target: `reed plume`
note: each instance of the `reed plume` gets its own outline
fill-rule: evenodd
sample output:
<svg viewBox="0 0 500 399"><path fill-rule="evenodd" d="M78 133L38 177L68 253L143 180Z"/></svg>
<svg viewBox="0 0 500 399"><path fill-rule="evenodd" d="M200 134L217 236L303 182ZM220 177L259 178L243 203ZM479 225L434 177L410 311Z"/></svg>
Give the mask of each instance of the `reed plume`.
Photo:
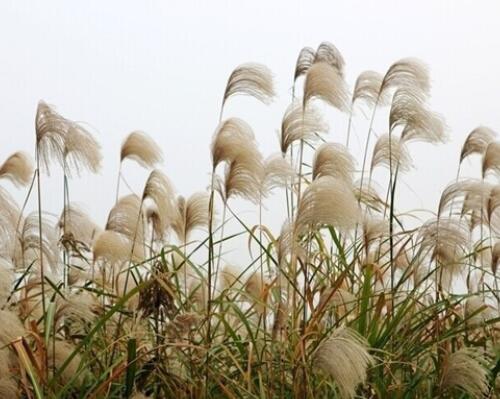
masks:
<svg viewBox="0 0 500 399"><path fill-rule="evenodd" d="M275 95L273 80L271 71L265 65L254 63L247 63L241 65L234 69L229 78L226 87L223 98L223 107L229 97L236 95L246 95L251 96L268 105L273 99Z"/></svg>
<svg viewBox="0 0 500 399"><path fill-rule="evenodd" d="M315 58L315 50L309 47L305 47L301 49L297 58L295 70L294 75L294 82L300 77L306 74L309 69L313 63Z"/></svg>
<svg viewBox="0 0 500 399"><path fill-rule="evenodd" d="M70 126L66 135L65 141L64 154L65 172L71 175L72 170L76 171L76 175L80 175L81 169L85 169L92 173L99 173L102 163L102 159L101 148L99 144L90 133L81 126L75 123Z"/></svg>
<svg viewBox="0 0 500 399"><path fill-rule="evenodd" d="M407 148L404 142L403 142L397 137L392 137L388 134L383 134L378 139L374 147L373 152L371 166L371 173L378 166L384 166L389 168L393 168L397 165L398 169L403 172L407 171L411 168L412 162Z"/></svg>
<svg viewBox="0 0 500 399"><path fill-rule="evenodd" d="M320 99L341 111L345 112L349 110L349 94L341 73L335 68L325 62L319 62L313 64L307 72L304 88L303 108L306 108L306 105L314 98Z"/></svg>
<svg viewBox="0 0 500 399"><path fill-rule="evenodd" d="M483 366L484 358L477 350L470 348L464 348L455 352L449 353L445 358L442 372L441 383L442 390L458 390L474 398L484 397L488 391L488 370Z"/></svg>
<svg viewBox="0 0 500 399"><path fill-rule="evenodd" d="M23 152L16 152L7 158L4 162L0 167L0 179L2 178L10 180L14 185L19 186L25 186L29 184L31 179L33 175L34 170L33 163L29 155Z"/></svg>
<svg viewBox="0 0 500 399"><path fill-rule="evenodd" d="M155 169L150 174L146 182L143 192L143 200L150 199L155 204L154 211L158 221L157 232L162 238L167 229L173 221L176 216L175 197L175 192L171 182L166 175L159 170Z"/></svg>
<svg viewBox="0 0 500 399"><path fill-rule="evenodd" d="M191 195L187 200L183 196L178 196L176 202L177 203L175 216L172 222L172 229L176 234L181 243L185 244L187 241L191 232L198 228L204 228L208 226L208 211L209 197L207 193L199 192Z"/></svg>
<svg viewBox="0 0 500 399"><path fill-rule="evenodd" d="M120 162L123 162L126 158L136 162L141 166L145 168L152 168L163 161L162 153L158 145L147 135L143 132L139 131L134 131L128 135L122 144L120 154Z"/></svg>
<svg viewBox="0 0 500 399"><path fill-rule="evenodd" d="M353 330L348 328L340 328L335 330L331 335L318 346L314 354L313 365L332 377L339 389L340 397L345 398L354 398L359 385L365 382L367 378L367 369L374 361L368 350L368 344L365 339Z"/></svg>
<svg viewBox="0 0 500 399"><path fill-rule="evenodd" d="M314 59L314 63L325 63L329 65L336 70L342 78L344 74L344 69L345 63L344 59L340 51L332 43L324 41L326 42L321 42L316 51Z"/></svg>
<svg viewBox="0 0 500 399"><path fill-rule="evenodd" d="M337 143L324 143L316 149L313 161L312 172L313 180L325 176L329 176L343 180L347 183L352 184L353 180L354 168L355 161L352 155L348 151L346 147Z"/></svg>
<svg viewBox="0 0 500 399"><path fill-rule="evenodd" d="M500 173L500 142L490 142L487 146L483 156L482 165L482 175L484 178L489 170L496 173Z"/></svg>
<svg viewBox="0 0 500 399"><path fill-rule="evenodd" d="M460 155L460 164L466 158L473 154L478 154L482 155L485 153L486 149L490 143L494 141L497 135L493 130L487 127L483 126L479 126L469 133L462 147Z"/></svg>
<svg viewBox="0 0 500 399"><path fill-rule="evenodd" d="M318 110L310 103L304 110L300 101L294 101L287 109L282 120L280 134L280 148L283 155L287 154L290 147L293 143L303 140L310 142L318 141L322 135L328 132L328 125L324 122L322 117Z"/></svg>

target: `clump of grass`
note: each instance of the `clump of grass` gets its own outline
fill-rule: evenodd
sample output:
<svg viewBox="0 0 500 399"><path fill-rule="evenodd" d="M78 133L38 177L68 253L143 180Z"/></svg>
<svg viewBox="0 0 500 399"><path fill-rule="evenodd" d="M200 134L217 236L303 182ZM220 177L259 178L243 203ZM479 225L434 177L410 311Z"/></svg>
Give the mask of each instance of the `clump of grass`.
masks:
<svg viewBox="0 0 500 399"><path fill-rule="evenodd" d="M268 105L276 95L271 70L257 63L242 64L229 75L210 148L211 178L208 190L178 194L173 183L161 170L162 150L144 133L135 131L125 139L120 150L116 200L104 226L98 226L70 196L70 181L84 172L95 173L101 168L100 146L89 131L41 101L36 112L35 168L26 154L17 152L0 165L0 185L9 180L18 189L28 186L25 203L19 206L6 189L0 188L0 398L283 398L496 397L499 393L496 382L500 366L498 351L500 297L496 272L500 257L499 222L500 187L497 180L500 167L499 144L492 129L481 125L469 134L460 151L456 179L445 187L432 219L422 220L397 203L398 182L412 165L411 146L415 140L436 146L446 140L446 123L428 104L430 87L427 67L415 58L402 59L391 65L385 73L363 71L350 93L342 54L332 43L322 42L317 49L303 47L295 64L291 105L284 111L275 154L262 154L250 123L237 117L223 118L225 104L243 94ZM44 211L42 174L50 168L62 168L64 206L57 221ZM124 178L121 165L129 159L150 171L140 195L119 192ZM361 163L349 151L350 134L360 106L371 112ZM346 145L325 140L329 129L320 109L347 115ZM287 215L279 231L267 226L262 213L271 194L282 197ZM244 235L249 245L240 247L242 264L226 264L222 248ZM476 178L460 179L460 167L465 158L474 156L482 159ZM250 202L259 220L255 225L233 208L235 197ZM375 114L385 113L388 131L371 144ZM25 205L35 189L38 210L29 213ZM388 169L384 179L378 178L379 167ZM456 294L457 286L466 286L466 294ZM226 232L229 222L236 231Z"/></svg>

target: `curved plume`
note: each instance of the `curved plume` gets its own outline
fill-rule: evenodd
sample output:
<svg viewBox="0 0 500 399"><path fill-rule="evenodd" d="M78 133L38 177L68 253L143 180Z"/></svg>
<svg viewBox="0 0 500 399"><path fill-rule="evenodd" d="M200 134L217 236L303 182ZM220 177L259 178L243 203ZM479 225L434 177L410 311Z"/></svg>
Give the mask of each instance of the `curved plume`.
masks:
<svg viewBox="0 0 500 399"><path fill-rule="evenodd" d="M120 155L120 163L127 158L136 162L144 168L153 168L157 164L162 162L163 158L161 151L157 144L147 135L143 132L139 131L134 131L128 135L122 144Z"/></svg>
<svg viewBox="0 0 500 399"><path fill-rule="evenodd" d="M398 89L393 97L390 113L390 128L391 132L398 127L402 127L401 140L405 142L412 141L420 141L434 143L442 143L446 141L446 137L445 133L446 129L444 119L438 114L427 109L424 103L424 98L420 92L413 89Z"/></svg>
<svg viewBox="0 0 500 399"><path fill-rule="evenodd" d="M323 62L327 64L336 69L340 76L343 77L344 71L345 62L342 55L338 49L331 43L326 41L319 44L315 54L314 63L319 63Z"/></svg>
<svg viewBox="0 0 500 399"><path fill-rule="evenodd" d="M4 178L9 180L17 186L25 186L29 184L34 171L33 167L33 163L30 156L23 152L16 152L7 158L4 162L0 167L0 178Z"/></svg>
<svg viewBox="0 0 500 399"><path fill-rule="evenodd" d="M252 159L238 157L226 166L224 181L218 180L218 189L225 203L232 197L238 196L254 203L258 203L261 196L261 184L264 173L263 161L258 151Z"/></svg>
<svg viewBox="0 0 500 399"><path fill-rule="evenodd" d="M254 134L250 126L244 121L238 118L230 118L221 122L217 128L214 134L211 145L212 165L214 171L221 162L231 163L239 156L251 158L255 156L256 146Z"/></svg>
<svg viewBox="0 0 500 399"><path fill-rule="evenodd" d="M208 213L209 199L208 193L200 192L191 195L187 200L180 195L177 199L177 211L172 222L172 228L181 242L185 244L188 239L189 235L194 229L208 226L209 217Z"/></svg>
<svg viewBox="0 0 500 399"><path fill-rule="evenodd" d="M165 231L174 218L176 213L174 198L175 192L169 179L160 171L155 169L150 174L145 185L143 193L143 199L149 199L153 201L155 205L155 212L158 218L159 228L163 235Z"/></svg>
<svg viewBox="0 0 500 399"><path fill-rule="evenodd" d="M483 155L485 152L487 147L490 143L494 141L497 135L493 130L487 127L483 126L479 126L472 131L467 137L462 147L460 157L460 163L467 157L473 154L478 154Z"/></svg>
<svg viewBox="0 0 500 399"><path fill-rule="evenodd" d="M313 64L307 73L304 86L304 90L303 107L305 108L309 101L314 98L321 99L335 108L345 112L349 110L349 94L341 73L335 68L324 62L319 62Z"/></svg>
<svg viewBox="0 0 500 399"><path fill-rule="evenodd" d="M406 171L410 169L412 162L408 151L404 143L401 142L400 139L394 136L390 137L389 134L384 134L379 137L374 147L373 152L371 166L371 170L372 172L376 166L383 166L390 167L391 159L394 166L398 166L400 171Z"/></svg>
<svg viewBox="0 0 500 399"><path fill-rule="evenodd" d="M500 174L500 142L492 142L487 145L486 149L483 156L482 167L482 174L484 178L489 170Z"/></svg>
<svg viewBox="0 0 500 399"><path fill-rule="evenodd" d="M366 381L368 367L375 362L368 350L368 344L365 339L352 329L346 328L339 328L333 332L329 338L320 343L315 352L313 358L313 366L317 367L332 377L338 387L341 397L349 399L355 397L357 387Z"/></svg>
<svg viewBox="0 0 500 399"><path fill-rule="evenodd" d="M431 255L431 260L435 260L439 265L444 267L445 276L451 276L460 270L460 268L464 263L464 255L468 253L469 243L469 236L467 226L459 220L449 219L431 219L422 225L419 230L417 240L420 244L421 255Z"/></svg>
<svg viewBox="0 0 500 399"><path fill-rule="evenodd" d="M49 219L49 215L42 213L41 222L43 227L42 232L42 238L39 234L39 216L38 212L31 212L24 220L20 236L20 246L16 255L15 267L28 267L33 261L38 266L40 263L40 252L44 259L44 264L48 264L54 272L58 266L58 247L57 249L58 238L54 227L55 223Z"/></svg>
<svg viewBox="0 0 500 399"><path fill-rule="evenodd" d="M383 79L381 86L381 93L394 88L395 89L399 88L418 89L424 94L428 94L430 87L430 81L427 67L419 60L415 58L405 58L396 62L390 66Z"/></svg>
<svg viewBox="0 0 500 399"><path fill-rule="evenodd" d="M470 205L472 200L480 200L487 201L490 196L491 186L483 181L476 179L467 179L449 184L442 193L438 209L438 215L442 214L444 209L448 206L455 203L456 200L461 198L464 202L467 196ZM468 206L462 209L467 211Z"/></svg>
<svg viewBox="0 0 500 399"><path fill-rule="evenodd" d="M130 194L119 199L119 200L109 213L105 229L113 231L122 234L126 237L139 243L143 242L144 235L143 226L140 217L142 214L142 201L136 194Z"/></svg>
<svg viewBox="0 0 500 399"><path fill-rule="evenodd" d="M387 103L388 99L385 93L381 93L381 88L383 77L380 73L368 70L361 73L356 80L352 98L352 103L353 103L359 100L367 103L368 105L373 106L378 103L378 104L383 105Z"/></svg>
<svg viewBox="0 0 500 399"><path fill-rule="evenodd" d="M264 160L263 169L263 173L261 185L261 191L264 195L276 188L286 187L291 183L293 183L295 176L295 172L289 162L278 153L270 156Z"/></svg>
<svg viewBox="0 0 500 399"><path fill-rule="evenodd" d="M361 184L361 180L357 180L354 184L355 190L355 194L357 201L365 205L369 208L375 210L379 212L383 211L387 205L382 199L379 193L382 189L371 179L363 179Z"/></svg>
<svg viewBox="0 0 500 399"><path fill-rule="evenodd" d="M494 214L500 205L500 185L496 185L491 188L491 189L488 200L487 209L487 216L490 223L492 222Z"/></svg>
<svg viewBox="0 0 500 399"><path fill-rule="evenodd" d="M19 207L12 196L4 189L0 186L0 254L8 258L13 257L15 248L18 243L16 228L21 216Z"/></svg>
<svg viewBox="0 0 500 399"><path fill-rule="evenodd" d="M82 168L86 169L92 173L98 173L101 167L102 159L101 148L99 144L90 133L77 124L73 124L68 130L65 141L64 153L65 165L68 167L67 172L71 172L73 168L79 176L80 170Z"/></svg>
<svg viewBox="0 0 500 399"><path fill-rule="evenodd" d="M298 205L295 223L296 237L312 226L322 224L330 225L341 230L348 230L354 227L359 217L359 211L352 187L351 185L339 179L335 179L327 176L319 178L312 182L304 192Z"/></svg>
<svg viewBox="0 0 500 399"><path fill-rule="evenodd" d="M132 255L132 261L137 261L141 260L142 254L142 249L140 243L134 243L126 236L120 233L110 230L105 230L98 235L93 246L93 256L94 262L102 258L106 259L111 265L118 265L129 260Z"/></svg>
<svg viewBox="0 0 500 399"><path fill-rule="evenodd" d="M341 144L335 143L325 143L317 148L314 156L312 169L313 179L316 179L323 176L329 176L341 179L352 184L354 169L354 165L355 161L353 157L349 152L346 147Z"/></svg>
<svg viewBox="0 0 500 399"><path fill-rule="evenodd" d="M362 230L362 234L364 246L366 249L367 254L369 249L369 248L374 241L389 236L389 225L387 220L375 218L368 216L363 217Z"/></svg>
<svg viewBox="0 0 500 399"><path fill-rule="evenodd" d="M294 101L286 110L282 120L280 136L280 147L282 154L286 154L292 143L301 140L315 141L319 139L321 134L324 134L328 132L328 126L324 121L319 111L310 104L304 109L300 101Z"/></svg>
<svg viewBox="0 0 500 399"><path fill-rule="evenodd" d="M59 228L63 231L64 234L72 236L76 240L82 242L88 246L91 246L97 234L100 233L101 229L98 225L94 223L88 215L76 204L70 203L63 210L59 219L58 224Z"/></svg>
<svg viewBox="0 0 500 399"><path fill-rule="evenodd" d="M469 395L474 398L484 397L488 391L488 376L489 372L484 363L484 355L478 351L471 348L463 348L446 356L444 360L441 381L441 389L446 390L453 390L457 389Z"/></svg>
<svg viewBox="0 0 500 399"><path fill-rule="evenodd" d="M300 76L305 75L313 63L315 56L315 50L309 47L304 47L299 53L296 64L294 75L294 81L296 81Z"/></svg>
<svg viewBox="0 0 500 399"><path fill-rule="evenodd" d="M66 135L71 123L60 115L51 107L43 101L39 101L37 109L35 123L38 156L45 169L49 172L49 163L53 160L63 165L64 150Z"/></svg>
<svg viewBox="0 0 500 399"><path fill-rule="evenodd" d="M246 95L251 96L266 104L270 103L275 95L272 74L270 70L264 65L256 63L247 63L241 65L234 69L229 78L226 87L223 99L223 106L229 97L236 95Z"/></svg>

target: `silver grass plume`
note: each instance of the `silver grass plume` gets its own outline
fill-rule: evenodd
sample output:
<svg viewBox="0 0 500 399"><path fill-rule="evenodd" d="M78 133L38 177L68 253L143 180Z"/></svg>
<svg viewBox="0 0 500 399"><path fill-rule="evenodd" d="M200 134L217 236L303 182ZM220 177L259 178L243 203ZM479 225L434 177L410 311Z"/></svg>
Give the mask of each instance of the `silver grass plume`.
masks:
<svg viewBox="0 0 500 399"><path fill-rule="evenodd" d="M385 75L382 82L380 92L383 93L392 89L397 89L406 88L415 90L416 89L420 90L423 94L428 94L430 87L430 81L427 67L419 60L415 58L403 58L390 66Z"/></svg>
<svg viewBox="0 0 500 399"><path fill-rule="evenodd" d="M234 161L238 156L253 158L255 156L256 146L255 138L251 127L244 121L238 118L230 118L221 122L216 129L212 140L211 147L212 166L214 171L219 164L223 162L230 163Z"/></svg>
<svg viewBox="0 0 500 399"><path fill-rule="evenodd" d="M341 73L335 68L325 62L319 62L313 64L307 73L304 85L304 92L303 105L304 109L310 101L315 98L322 100L341 111L345 112L349 110L349 94L345 82Z"/></svg>
<svg viewBox="0 0 500 399"><path fill-rule="evenodd" d="M177 203L175 216L172 222L172 228L181 242L186 243L192 231L198 228L204 228L208 226L209 217L208 212L209 197L207 193L203 192L199 192L191 195L187 200L183 196L178 196L176 201Z"/></svg>
<svg viewBox="0 0 500 399"><path fill-rule="evenodd" d="M485 177L488 171L492 171L496 173L500 173L500 142L494 141L495 142L490 142L487 146L483 156L482 165L482 176Z"/></svg>
<svg viewBox="0 0 500 399"><path fill-rule="evenodd" d="M239 197L250 201L257 204L260 200L261 196L261 183L263 179L264 171L263 159L258 151L253 159L249 159L246 157L238 157L225 167L224 180L218 179L217 184L217 188L224 202L227 203L231 197Z"/></svg>
<svg viewBox="0 0 500 399"><path fill-rule="evenodd" d="M223 99L223 107L229 97L236 95L246 95L251 96L268 105L273 99L275 95L273 80L271 71L264 65L256 63L245 63L234 69L229 78L226 87Z"/></svg>
<svg viewBox="0 0 500 399"><path fill-rule="evenodd" d="M49 171L49 165L51 161L56 161L61 165L63 164L65 141L68 130L72 123L60 115L51 107L42 100L38 104L35 121L35 126L38 158L47 171Z"/></svg>
<svg viewBox="0 0 500 399"><path fill-rule="evenodd" d="M281 123L280 140L280 147L282 154L286 154L290 146L295 142L302 140L313 142L319 140L322 134L328 133L328 126L324 121L319 111L310 103L304 110L300 101L293 101L286 110Z"/></svg>
<svg viewBox="0 0 500 399"><path fill-rule="evenodd" d="M327 176L316 179L312 182L303 193L297 208L297 212L294 227L296 233L296 237L311 227L323 224L332 226L341 230L348 230L354 227L359 218L359 209L354 194L352 186L344 181Z"/></svg>
<svg viewBox="0 0 500 399"><path fill-rule="evenodd" d="M126 236L120 233L110 230L105 230L99 234L94 242L93 249L93 257L94 263L100 259L105 259L112 265L120 265L124 262L128 261L132 254L132 260L137 261L141 260L143 255L141 251L141 245L136 242L135 244Z"/></svg>
<svg viewBox="0 0 500 399"><path fill-rule="evenodd" d="M289 186L291 183L293 184L296 174L293 168L287 160L283 157L281 153L271 155L265 159L263 166L264 170L261 183L261 192L265 195L276 188L281 188Z"/></svg>
<svg viewBox="0 0 500 399"><path fill-rule="evenodd" d="M490 197L491 188L489 184L477 179L465 179L450 184L442 191L438 209L438 215L441 215L446 208L456 203L456 201L461 199L463 204L468 206L462 207L462 213L464 213L468 210L470 210L473 201L487 201ZM467 198L469 204L464 204Z"/></svg>
<svg viewBox="0 0 500 399"><path fill-rule="evenodd" d="M324 143L316 149L313 161L312 174L314 180L323 176L329 176L341 179L352 185L354 171L355 159L344 145L337 143Z"/></svg>
<svg viewBox="0 0 500 399"><path fill-rule="evenodd" d="M460 157L460 163L469 156L473 154L478 154L482 155L485 153L486 149L490 143L494 141L497 135L493 130L487 127L483 126L479 126L469 133L462 147Z"/></svg>
<svg viewBox="0 0 500 399"><path fill-rule="evenodd" d="M4 189L0 186L0 255L1 255L7 258L13 258L15 249L18 244L18 240L16 228L18 227L18 223L22 222L20 219L22 215L18 206L13 197Z"/></svg>
<svg viewBox="0 0 500 399"><path fill-rule="evenodd" d="M407 148L404 142L403 142L397 137L387 134L382 134L378 139L374 147L372 156L371 169L372 173L376 166L384 166L390 168L390 164L392 160L393 167L397 166L401 172L407 171L411 168L412 162Z"/></svg>
<svg viewBox="0 0 500 399"><path fill-rule="evenodd" d="M113 231L122 234L131 240L134 240L139 243L143 243L144 233L144 227L140 218L142 214L142 201L136 194L130 194L120 198L116 205L110 210L105 229Z"/></svg>
<svg viewBox="0 0 500 399"><path fill-rule="evenodd" d="M338 49L332 43L324 41L326 42L321 42L316 51L314 59L314 63L325 63L329 65L333 68L337 70L340 76L343 77L344 75L344 70L345 62L342 55Z"/></svg>
<svg viewBox="0 0 500 399"><path fill-rule="evenodd" d="M355 397L358 386L366 381L367 377L367 369L375 361L368 351L368 344L365 339L352 329L346 328L338 328L328 338L320 343L315 352L313 358L313 365L332 377L339 389L340 397L347 399Z"/></svg>
<svg viewBox="0 0 500 399"><path fill-rule="evenodd" d="M58 222L58 226L64 234L71 237L77 241L84 243L86 246L91 247L92 244L97 235L102 230L79 205L72 203L66 205L62 212Z"/></svg>
<svg viewBox="0 0 500 399"><path fill-rule="evenodd" d="M381 105L385 105L388 101L388 97L385 93L381 93L381 88L383 77L380 73L368 70L361 73L356 80L352 98L352 105L357 101L364 101L367 105L372 106L376 104Z"/></svg>
<svg viewBox="0 0 500 399"><path fill-rule="evenodd" d="M102 159L101 148L99 144L91 134L81 126L75 123L70 126L66 135L64 150L64 163L66 168L66 172L70 175L72 170L75 170L77 175L79 175L82 168L87 170L92 173L98 173L102 165Z"/></svg>
<svg viewBox="0 0 500 399"><path fill-rule="evenodd" d="M158 225L158 231L163 236L167 229L174 219L176 214L175 199L175 191L170 181L166 175L159 170L155 169L150 174L146 182L143 194L143 200L149 199L152 200L155 206L155 213L157 217Z"/></svg>
<svg viewBox="0 0 500 399"><path fill-rule="evenodd" d="M27 154L23 152L16 152L7 158L4 162L0 167L0 179L2 178L10 180L14 185L19 186L25 186L29 184L34 172L33 163L31 157Z"/></svg>
<svg viewBox="0 0 500 399"><path fill-rule="evenodd" d="M479 351L471 348L464 348L447 355L444 360L442 372L441 385L441 390L453 390L457 389L475 398L485 397L488 391L488 370L486 367L484 357Z"/></svg>
<svg viewBox="0 0 500 399"><path fill-rule="evenodd" d="M402 128L401 136L401 141L407 142L412 141L419 141L433 143L442 143L446 141L446 129L444 120L440 115L429 110L424 103L425 98L419 90L405 88L397 90L393 97L391 106L389 122L391 132L398 127Z"/></svg>
<svg viewBox="0 0 500 399"><path fill-rule="evenodd" d="M313 63L315 58L315 50L309 47L305 47L301 49L297 58L295 70L294 75L294 82L301 76L305 75Z"/></svg>
<svg viewBox="0 0 500 399"><path fill-rule="evenodd" d="M136 162L141 166L145 168L152 168L163 161L162 152L156 143L147 135L143 132L139 131L134 131L128 135L122 144L120 155L120 162L123 162L126 158Z"/></svg>

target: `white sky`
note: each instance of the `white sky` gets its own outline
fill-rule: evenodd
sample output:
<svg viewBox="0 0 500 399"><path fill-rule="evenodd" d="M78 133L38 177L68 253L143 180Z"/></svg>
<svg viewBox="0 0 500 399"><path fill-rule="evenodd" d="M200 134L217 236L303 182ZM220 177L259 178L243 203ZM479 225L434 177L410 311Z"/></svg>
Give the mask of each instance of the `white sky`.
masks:
<svg viewBox="0 0 500 399"><path fill-rule="evenodd" d="M164 169L183 195L205 188L208 182L210 140L217 121L221 98L228 75L235 66L246 61L262 62L274 71L279 97L269 108L247 98L232 98L225 115L238 115L251 123L265 155L278 150L276 134L283 113L289 102L293 70L298 51L305 45L315 47L324 40L334 43L344 55L348 79L351 86L359 73L368 68L384 73L391 63L402 57L415 56L430 64L433 83L431 107L445 116L450 130L451 141L444 146L410 145L416 169L402 178L399 210L425 207L435 209L441 190L455 177L459 148L466 135L480 123L500 131L500 2L496 1L260 1L35 1L5 0L0 3L0 109L1 133L0 160L19 149L33 153L35 135L33 124L37 100L43 99L52 104L66 117L90 123L103 147L104 166L100 176L86 176L71 181L70 196L83 204L103 224L107 212L113 203L120 144L125 135L139 128L151 135L163 149L165 160ZM50 179L44 178L44 204L47 210L60 212L62 202L62 178L54 172ZM332 124L330 140L344 142L346 118L325 107ZM126 163L123 172L137 190L141 190L146 173L133 163ZM356 131L364 141L367 125L361 114L355 123ZM382 132L387 124L386 111L379 113L376 130ZM478 176L478 164L475 159L468 168ZM18 190L15 198L23 199L24 191Z"/></svg>

